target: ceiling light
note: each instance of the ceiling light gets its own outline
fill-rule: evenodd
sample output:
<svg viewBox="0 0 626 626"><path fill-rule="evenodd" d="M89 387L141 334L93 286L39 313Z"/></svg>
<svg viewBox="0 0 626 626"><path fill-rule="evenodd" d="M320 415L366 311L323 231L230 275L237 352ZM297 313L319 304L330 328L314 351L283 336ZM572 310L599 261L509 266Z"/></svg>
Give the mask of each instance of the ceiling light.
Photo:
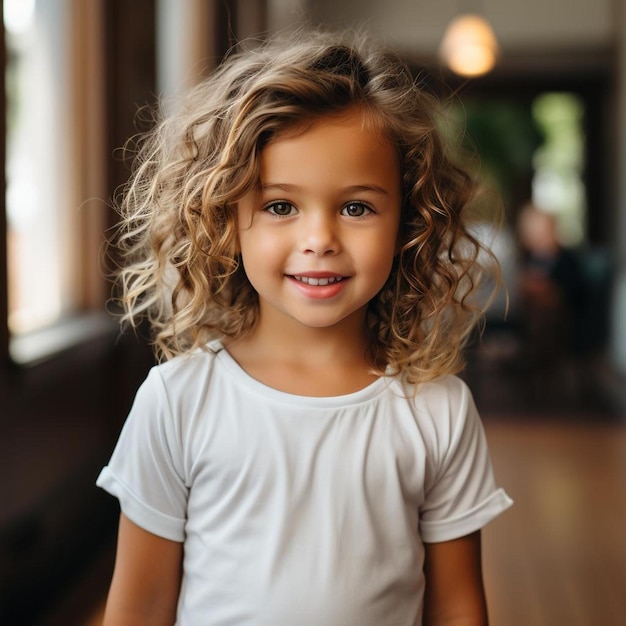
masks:
<svg viewBox="0 0 626 626"><path fill-rule="evenodd" d="M494 33L488 22L478 14L465 14L457 17L451 22L445 32L440 46L439 53L442 60L453 72L463 76L474 77L487 73L494 67L498 53L498 44Z"/></svg>

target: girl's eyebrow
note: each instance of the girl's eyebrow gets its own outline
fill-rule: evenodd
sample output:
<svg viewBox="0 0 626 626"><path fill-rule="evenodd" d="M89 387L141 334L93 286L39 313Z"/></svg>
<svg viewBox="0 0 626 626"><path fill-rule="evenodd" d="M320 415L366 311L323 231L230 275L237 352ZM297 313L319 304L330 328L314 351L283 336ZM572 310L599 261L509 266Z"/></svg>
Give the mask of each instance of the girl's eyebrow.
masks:
<svg viewBox="0 0 626 626"><path fill-rule="evenodd" d="M373 184L364 184L362 185L351 185L341 190L347 193L359 193L368 192L380 195L388 196L391 195L390 191L379 185ZM263 183L261 186L261 191L269 191L276 190L288 192L295 192L303 190L300 186L287 183Z"/></svg>

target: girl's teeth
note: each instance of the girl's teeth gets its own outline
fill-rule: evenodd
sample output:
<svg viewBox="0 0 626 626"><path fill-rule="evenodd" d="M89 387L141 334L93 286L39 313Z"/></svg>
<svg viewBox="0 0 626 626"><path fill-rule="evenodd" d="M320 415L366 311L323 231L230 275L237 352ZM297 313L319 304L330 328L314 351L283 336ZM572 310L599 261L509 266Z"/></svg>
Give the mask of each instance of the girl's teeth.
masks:
<svg viewBox="0 0 626 626"><path fill-rule="evenodd" d="M304 276L295 276L296 280L314 286L324 286L338 282L343 279L341 277L316 278Z"/></svg>

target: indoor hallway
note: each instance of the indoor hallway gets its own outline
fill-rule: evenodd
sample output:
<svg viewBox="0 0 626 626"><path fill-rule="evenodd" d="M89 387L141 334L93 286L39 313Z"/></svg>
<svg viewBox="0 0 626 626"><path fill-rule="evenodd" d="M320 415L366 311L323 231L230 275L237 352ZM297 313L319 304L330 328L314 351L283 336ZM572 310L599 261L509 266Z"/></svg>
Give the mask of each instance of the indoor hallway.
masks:
<svg viewBox="0 0 626 626"><path fill-rule="evenodd" d="M519 358L526 341L499 331L486 334L482 350L471 353L466 376L484 421L498 479L516 505L484 529L484 566L492 626L621 626L626 624L626 305L626 119L626 3L618 0L587 0L503 0L483 4L484 14L496 26L501 51L492 74L468 79L443 68L438 51L441 34L464 3L399 0L336 3L329 0L132 0L51 0L44 2L5 0L0 5L35 9L27 30L0 29L7 78L0 108L5 123L2 156L7 165L8 145L29 145L37 156L32 167L22 167L27 212L17 205L0 208L0 248L17 245L16 234L39 233L23 247L32 266L0 251L0 458L3 462L0 516L0 626L101 626L104 601L113 567L117 503L94 484L109 455L133 396L152 359L129 332L122 337L104 314L110 287L98 263L100 249L117 217L108 202L128 179L128 165L122 145L151 124L147 111L159 93L167 99L214 67L236 41L293 26L300 20L341 28L356 21L373 26L385 38L398 44L418 77L452 103L458 100L489 178L503 180L508 226L514 236L519 211L532 195L533 181L544 181L543 193L554 191L549 168L535 166L554 149L552 167L568 162L572 186L547 196L565 201L547 209L565 212L571 226L583 228L584 277L593 288L577 301L587 310L577 338L594 352L563 360L551 348L567 326L559 312L534 346L533 359ZM31 333L11 330L8 317L17 310L10 285L19 285L23 294L39 293L46 312L62 299L70 307L52 325L33 332L35 339L63 336L32 353L14 348L30 344ZM34 87L24 91L24 141L10 142L17 101L9 91L22 84ZM44 73L16 72L27 58L43 60ZM66 268L50 281L44 277L57 266ZM552 136L565 119L566 135ZM513 250L513 239L504 246L506 255ZM35 188L45 201L33 202ZM86 321L89 333L75 332Z"/></svg>

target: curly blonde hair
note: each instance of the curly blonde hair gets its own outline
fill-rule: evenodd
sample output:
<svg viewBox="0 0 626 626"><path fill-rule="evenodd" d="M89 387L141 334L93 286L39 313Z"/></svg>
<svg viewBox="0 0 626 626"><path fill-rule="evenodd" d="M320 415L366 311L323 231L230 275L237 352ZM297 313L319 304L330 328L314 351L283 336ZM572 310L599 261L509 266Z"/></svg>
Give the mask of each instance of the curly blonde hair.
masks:
<svg viewBox="0 0 626 626"><path fill-rule="evenodd" d="M402 179L402 199L399 250L386 285L369 304L370 357L376 372L403 372L415 383L460 370L463 364L463 347L481 313L471 297L483 269L478 262L484 248L470 232L465 217L477 187L474 178L457 162L458 146L451 150L441 129L439 102L418 83L405 63L397 55L356 37L318 32L299 33L291 37L282 36L253 49L233 51L213 74L189 92L178 104L173 114L163 117L153 130L139 138L132 177L124 189L119 206L122 217L116 243L124 259L118 272L123 322L136 327L144 317L149 321L158 358L168 359L206 345L213 338L239 338L255 327L259 298L246 277L238 254L236 203L258 183L260 153L270 140L301 123L358 106L398 149Z"/></svg>

